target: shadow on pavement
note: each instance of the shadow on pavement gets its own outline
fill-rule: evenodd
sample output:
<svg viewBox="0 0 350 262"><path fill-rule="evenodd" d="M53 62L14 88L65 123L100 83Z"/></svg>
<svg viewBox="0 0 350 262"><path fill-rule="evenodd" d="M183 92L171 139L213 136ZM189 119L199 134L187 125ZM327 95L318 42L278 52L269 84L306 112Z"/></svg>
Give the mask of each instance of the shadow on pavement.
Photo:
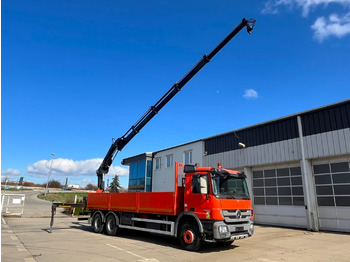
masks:
<svg viewBox="0 0 350 262"><path fill-rule="evenodd" d="M169 236L165 236L152 233L123 229L119 229L116 236L105 236L110 237L115 237L135 240L138 241L151 243L157 245L169 247L183 250L179 242L176 238ZM227 250L232 250L240 246L232 244L228 246L223 245L219 243L209 243L205 242L199 252L204 254L207 253L222 251ZM92 227L88 224L80 222L72 222L73 225L69 227L87 232L91 232L91 234L98 234L93 231ZM66 229L65 227L61 229Z"/></svg>

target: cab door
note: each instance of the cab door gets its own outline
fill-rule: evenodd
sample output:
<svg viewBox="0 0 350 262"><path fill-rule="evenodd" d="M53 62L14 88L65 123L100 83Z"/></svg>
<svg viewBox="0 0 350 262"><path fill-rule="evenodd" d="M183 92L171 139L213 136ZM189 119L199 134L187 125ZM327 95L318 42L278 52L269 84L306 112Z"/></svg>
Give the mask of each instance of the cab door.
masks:
<svg viewBox="0 0 350 262"><path fill-rule="evenodd" d="M210 219L210 217L212 206L211 200L212 198L210 194L210 187L209 178L208 174L195 174L186 178L186 191L184 205L184 210L187 212L191 212L196 214L199 219Z"/></svg>

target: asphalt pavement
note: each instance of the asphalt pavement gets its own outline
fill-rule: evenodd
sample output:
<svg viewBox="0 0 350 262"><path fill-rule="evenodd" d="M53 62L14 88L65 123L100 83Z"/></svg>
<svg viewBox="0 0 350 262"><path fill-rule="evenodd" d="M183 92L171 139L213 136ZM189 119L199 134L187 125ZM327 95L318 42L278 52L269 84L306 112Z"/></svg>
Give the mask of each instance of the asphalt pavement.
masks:
<svg viewBox="0 0 350 262"><path fill-rule="evenodd" d="M32 190L28 191L9 191L4 193L11 194L25 194L25 201L22 217L12 216L1 217L1 261L38 261L25 244L19 237L19 229L25 227L30 232L40 220L47 222L46 226L40 223L40 225L44 231L48 229L51 216L51 202L40 199L36 196L43 191ZM57 218L67 218L66 215L58 213Z"/></svg>
<svg viewBox="0 0 350 262"><path fill-rule="evenodd" d="M310 232L306 230L265 226L256 226L253 237L237 241L228 247L219 246L214 244L207 244L198 252L190 252L182 250L177 240L173 238L133 231L125 231L119 232L118 236L110 236L94 233L90 225L85 221L81 221L63 214L58 209L52 233L48 233L50 221L50 203L36 198L37 192L26 192L26 202L23 217L8 217L2 218L1 247L1 261L5 262L20 261L30 262L35 261L51 262L58 261L96 261L155 262L162 261L166 262L191 261L197 262L214 261L261 261L266 262L289 261L329 261L350 262L350 234L326 232Z"/></svg>

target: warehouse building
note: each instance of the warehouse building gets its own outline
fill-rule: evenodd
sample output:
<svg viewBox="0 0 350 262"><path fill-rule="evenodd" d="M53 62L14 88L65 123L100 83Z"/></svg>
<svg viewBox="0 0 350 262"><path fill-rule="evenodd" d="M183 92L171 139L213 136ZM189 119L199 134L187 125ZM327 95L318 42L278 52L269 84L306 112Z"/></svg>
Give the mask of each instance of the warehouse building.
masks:
<svg viewBox="0 0 350 262"><path fill-rule="evenodd" d="M162 183L171 176L171 167L175 161L186 163L198 163L204 166L216 166L219 161L226 168L239 170L245 172L250 190L255 213L255 222L259 224L276 225L304 228L316 231L323 230L350 232L350 99L341 102L310 110L218 135L171 148L138 156L152 161L152 174L147 174L151 178L149 190L156 191L168 191L167 187L162 187ZM122 161L131 166L134 157Z"/></svg>

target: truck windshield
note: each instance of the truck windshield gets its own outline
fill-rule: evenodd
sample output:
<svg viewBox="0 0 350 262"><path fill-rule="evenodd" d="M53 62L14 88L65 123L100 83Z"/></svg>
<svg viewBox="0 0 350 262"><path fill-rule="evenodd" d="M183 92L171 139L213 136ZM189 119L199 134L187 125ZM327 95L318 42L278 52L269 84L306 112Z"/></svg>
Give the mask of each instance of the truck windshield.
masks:
<svg viewBox="0 0 350 262"><path fill-rule="evenodd" d="M212 174L212 183L213 193L217 198L236 199L249 199L249 194L245 178L237 177L228 175L216 174Z"/></svg>

